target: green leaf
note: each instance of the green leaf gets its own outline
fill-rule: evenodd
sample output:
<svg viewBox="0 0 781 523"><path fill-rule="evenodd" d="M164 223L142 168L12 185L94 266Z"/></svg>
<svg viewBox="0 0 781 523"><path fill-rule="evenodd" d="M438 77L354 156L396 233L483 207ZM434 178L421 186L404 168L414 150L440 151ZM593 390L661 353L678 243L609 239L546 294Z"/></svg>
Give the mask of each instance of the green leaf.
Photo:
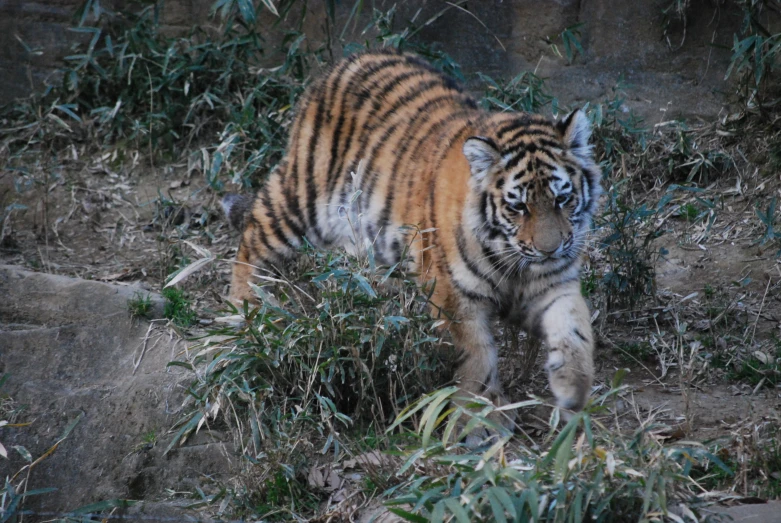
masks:
<svg viewBox="0 0 781 523"><path fill-rule="evenodd" d="M552 444L546 457L543 459L541 464L543 468L550 466L555 456L558 459L559 448L564 444L566 440L569 440L570 446L576 429L582 417L580 412L572 417L561 431Z"/></svg>
<svg viewBox="0 0 781 523"><path fill-rule="evenodd" d="M55 492L59 489L51 487L47 488L41 488L27 491L19 495L23 497L28 496L40 495Z"/></svg>
<svg viewBox="0 0 781 523"><path fill-rule="evenodd" d="M181 427L179 431L175 434L170 443L162 455L166 456L172 449L180 440L184 434L196 427L199 422L204 415L204 413L200 411L195 413L189 421Z"/></svg>
<svg viewBox="0 0 781 523"><path fill-rule="evenodd" d="M422 439L421 444L423 448L427 448L431 439L432 434L437 425L440 420L440 414L450 400L450 396L445 394L440 394L434 399L421 417L421 424L423 427L421 434Z"/></svg>
<svg viewBox="0 0 781 523"><path fill-rule="evenodd" d="M556 451L555 462L555 470L558 478L559 478L563 481L568 471L568 463L570 459L572 451L572 446L576 432L577 424L573 425L568 424L565 428L566 435Z"/></svg>
<svg viewBox="0 0 781 523"><path fill-rule="evenodd" d="M443 388L423 396L416 402L408 406L403 410L399 414L394 422L385 432L390 432L412 416L424 408L441 395L449 397L456 393L459 389L455 386L450 386L452 387Z"/></svg>
<svg viewBox="0 0 781 523"><path fill-rule="evenodd" d="M470 523L470 519L467 512L457 499L451 498L447 498L443 500L445 504L450 511L460 523Z"/></svg>
<svg viewBox="0 0 781 523"><path fill-rule="evenodd" d="M78 108L77 104L62 104L54 107L54 108L59 110L65 113L72 118L80 123L83 121L78 115L74 113L72 109Z"/></svg>
<svg viewBox="0 0 781 523"><path fill-rule="evenodd" d="M511 519L516 520L517 518L517 513L515 507L512 500L507 492L505 488L499 487L492 487L489 491L503 506L505 511L510 515Z"/></svg>
<svg viewBox="0 0 781 523"><path fill-rule="evenodd" d="M255 24L256 20L256 14L254 5L252 0L237 0L239 12L243 20L246 24L251 25Z"/></svg>
<svg viewBox="0 0 781 523"><path fill-rule="evenodd" d="M264 6L276 16L280 16L277 10L272 1L273 0L261 0Z"/></svg>
<svg viewBox="0 0 781 523"><path fill-rule="evenodd" d="M432 513L431 511L430 519L431 523L437 523L444 522L445 518L445 505L444 500L441 500L435 504Z"/></svg>
<svg viewBox="0 0 781 523"><path fill-rule="evenodd" d="M389 508L388 511L408 521L415 523L427 523L429 520L424 517L408 512L398 508Z"/></svg>
<svg viewBox="0 0 781 523"><path fill-rule="evenodd" d="M503 505L499 500L492 490L494 489L489 489L485 494L485 498L488 499L492 511L493 521L500 523L506 523L507 519L505 515L505 509Z"/></svg>
<svg viewBox="0 0 781 523"><path fill-rule="evenodd" d="M10 447L12 448L17 451L17 452L23 459L29 463L33 461L32 455L30 453L24 446L20 445Z"/></svg>
<svg viewBox="0 0 781 523"><path fill-rule="evenodd" d="M63 440L68 437L68 436L72 431L84 417L85 414L82 410L75 419L71 421L65 429L63 433L58 440Z"/></svg>
<svg viewBox="0 0 781 523"><path fill-rule="evenodd" d="M165 366L167 367L171 367L176 366L185 368L192 371L194 368L190 363L179 361L171 361Z"/></svg>
<svg viewBox="0 0 781 523"><path fill-rule="evenodd" d="M403 474L421 457L426 453L427 448L420 448L410 455L405 461L399 469L396 475L399 476Z"/></svg>
<svg viewBox="0 0 781 523"><path fill-rule="evenodd" d="M611 388L616 389L620 387L627 372L627 368L619 368L615 373L611 381Z"/></svg>

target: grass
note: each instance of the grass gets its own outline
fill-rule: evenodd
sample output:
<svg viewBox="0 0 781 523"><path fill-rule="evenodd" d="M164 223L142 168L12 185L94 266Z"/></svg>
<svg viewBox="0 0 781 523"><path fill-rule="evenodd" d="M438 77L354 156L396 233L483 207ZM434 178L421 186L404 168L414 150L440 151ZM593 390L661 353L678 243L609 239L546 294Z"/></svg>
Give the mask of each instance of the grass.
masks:
<svg viewBox="0 0 781 523"><path fill-rule="evenodd" d="M739 359L728 372L729 378L735 381L741 381L749 384L753 387L758 388L764 386L774 389L781 381L781 365L777 348L775 354L769 354L764 351L755 351L749 355Z"/></svg>
<svg viewBox="0 0 781 523"><path fill-rule="evenodd" d="M183 328L187 328L193 326L197 320L197 314L193 309L191 301L183 290L173 287L163 289L161 293L164 299L164 316L169 319L177 326Z"/></svg>
<svg viewBox="0 0 781 523"><path fill-rule="evenodd" d="M401 266L376 268L370 251L362 258L305 249L298 262L257 290L262 306L241 311L236 325L210 331L210 339L188 350L188 360L174 363L194 370L196 380L190 388L193 406L179 422L176 434L167 451L171 451L205 421L227 423L234 433L245 435L237 442L246 462L245 480L258 489L249 489L240 505L255 508L254 517L270 518L273 504L284 502L299 517L310 517L318 504L305 500L324 500L325 490L306 485L306 472L323 461L363 453L367 446L387 450L390 439L383 431L411 401L448 380L448 353L436 349L440 343L439 322L428 315L428 295ZM377 484L387 483L392 476L379 468L369 476Z"/></svg>
<svg viewBox="0 0 781 523"><path fill-rule="evenodd" d="M327 443L321 450L338 452L341 444L339 433L356 426L384 426L395 418L406 403L445 379L445 356L435 349L440 339L435 325L442 322L428 317L428 294L418 288L413 276L404 275L400 265L382 269L375 267L371 258L361 260L342 254L306 251L294 270L276 283L256 289L263 301L261 308L244 310L245 321L239 326L215 330L212 335L228 336L229 344L217 346L207 344L191 352L193 367L207 363L209 370L201 376L195 391L201 401L247 401L253 398L263 409L255 410L252 425L256 445L268 438L282 437L294 430L290 427L316 420L328 420ZM299 405L292 412L282 405Z"/></svg>
<svg viewBox="0 0 781 523"><path fill-rule="evenodd" d="M151 295L147 293L146 295L141 291L136 291L132 298L128 299L128 309L132 317L138 317L147 318L151 314L153 306Z"/></svg>
<svg viewBox="0 0 781 523"><path fill-rule="evenodd" d="M733 438L710 444L710 451L719 457L733 473L728 473L717 467L706 468L698 467L693 468L693 476L704 488L732 492L743 496L764 499L779 499L781 495L781 480L778 473L781 468L781 442L777 436L778 426L777 421L766 420L752 426L743 425L736 429Z"/></svg>
<svg viewBox="0 0 781 523"><path fill-rule="evenodd" d="M23 464L12 476L9 472L3 479L4 483L0 489L0 518L4 521L13 521L17 518L22 519L23 505L29 497L41 496L52 492L58 489L48 487L33 489L29 489L29 483L35 467L54 453L62 442L69 437L74 428L78 425L84 416L83 411L68 424L59 438L51 447L36 458L22 445L16 445L12 448ZM5 420L0 423L0 427L19 428L27 424L8 424ZM8 375L0 376L0 387L4 383ZM0 460L8 460L8 455L0 455ZM5 449L0 443L0 448Z"/></svg>
<svg viewBox="0 0 781 523"><path fill-rule="evenodd" d="M324 517L346 508L338 503L325 504L331 491L307 478L324 463L370 450L402 459L386 467L364 470L357 487L386 499L393 512L408 521L485 520L553 521L590 518L600 521L622 521L631 516L666 513L673 503L684 502L696 513L698 488L690 476L695 465L701 470L721 469L727 478L732 471L703 446L669 447L653 436L663 429L653 418L643 420L634 432L609 424L616 420L614 399L623 392L618 374L609 392L593 399L588 409L561 427L558 410L553 411L548 434L541 439L517 438L487 417L495 407L478 403L450 408L455 386L436 390L446 379L446 362L432 359L440 342L434 329L438 322L427 316L427 295L400 266L383 269L373 266L372 257L358 258L306 250L298 263L256 290L262 301L260 308L238 311L237 325L212 331L209 338L189 350L188 360L173 363L193 370L196 378L190 390L194 409L180 420L170 451L203 424L229 424L247 463L243 482L251 486L241 497L242 514L263 519ZM487 427L499 437L475 452L462 444L469 430ZM542 403L534 398L508 408L529 409ZM284 517L276 510L285 505Z"/></svg>

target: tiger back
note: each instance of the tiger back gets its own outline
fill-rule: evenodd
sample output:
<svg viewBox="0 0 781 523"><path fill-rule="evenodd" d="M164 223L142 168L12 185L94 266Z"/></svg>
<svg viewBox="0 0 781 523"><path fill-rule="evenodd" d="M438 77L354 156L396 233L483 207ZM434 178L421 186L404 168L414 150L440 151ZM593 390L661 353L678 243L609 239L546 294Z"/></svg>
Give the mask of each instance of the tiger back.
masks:
<svg viewBox="0 0 781 523"><path fill-rule="evenodd" d="M585 405L593 378L593 338L587 306L580 294L579 277L582 249L600 195L599 174L588 143L591 128L583 112L575 111L558 123L533 114L485 111L456 83L418 57L393 51L358 54L342 61L308 87L298 106L285 156L251 202L232 196L222 201L229 220L243 228L231 284L232 301L256 300L249 284L257 267L290 259L305 240L317 247L354 249L370 245L381 263L397 263L405 251L422 282L436 281L431 299L433 312L445 317L461 361L456 372L462 391L485 396L503 404L497 373L497 350L491 326L496 314L512 319L546 343L548 350L547 370L552 391L561 407L577 410Z"/></svg>

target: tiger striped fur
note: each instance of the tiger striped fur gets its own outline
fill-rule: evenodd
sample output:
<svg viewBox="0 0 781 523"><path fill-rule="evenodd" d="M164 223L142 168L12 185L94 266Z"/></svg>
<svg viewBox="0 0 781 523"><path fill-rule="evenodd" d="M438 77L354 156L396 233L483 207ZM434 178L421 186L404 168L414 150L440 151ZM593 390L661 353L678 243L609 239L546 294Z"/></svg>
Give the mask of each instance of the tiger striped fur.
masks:
<svg viewBox="0 0 781 523"><path fill-rule="evenodd" d="M313 246L355 248L355 236L372 245L376 258L387 265L397 262L406 248L421 281L436 281L431 300L435 314L443 314L461 358L456 372L462 390L503 402L497 375L497 350L491 326L496 315L516 321L548 346L547 370L552 390L560 406L577 411L585 405L593 378L593 337L587 306L580 292L579 273L585 237L600 196L600 175L588 144L590 126L584 114L577 110L556 124L534 114L485 112L453 81L416 56L387 51L355 55L340 62L307 89L300 103L290 134L286 156L251 202L234 196L222 201L231 222L244 228L232 276L231 299L236 302L255 299L249 285L255 266L282 261L294 255L305 237Z"/></svg>

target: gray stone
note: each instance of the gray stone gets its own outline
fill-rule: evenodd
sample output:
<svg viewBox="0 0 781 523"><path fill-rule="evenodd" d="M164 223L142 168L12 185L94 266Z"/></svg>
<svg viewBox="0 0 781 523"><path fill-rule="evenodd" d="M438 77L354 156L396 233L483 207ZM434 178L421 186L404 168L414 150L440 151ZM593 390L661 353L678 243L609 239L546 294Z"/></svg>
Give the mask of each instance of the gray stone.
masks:
<svg viewBox="0 0 781 523"><path fill-rule="evenodd" d="M228 477L234 466L233 447L223 434L203 432L163 457L172 436L169 430L186 411L182 407L184 391L193 377L179 367L166 367L183 345L163 328L150 328L148 320L131 319L126 302L139 289L26 271L10 266L0 266L0 372L9 376L2 391L24 408L18 421L31 422L28 427L0 429L0 438L10 453L10 460L0 460L0 478L11 477L26 464L11 447L22 444L36 460L54 446L70 423L80 421L54 452L31 469L29 489L55 487L57 492L30 498L24 507L38 512L62 512L107 499L161 499L167 489L192 491L201 486L206 473L216 479ZM155 316L162 314L161 298L153 294ZM140 360L146 338L146 351ZM148 441L154 435L155 443Z"/></svg>

